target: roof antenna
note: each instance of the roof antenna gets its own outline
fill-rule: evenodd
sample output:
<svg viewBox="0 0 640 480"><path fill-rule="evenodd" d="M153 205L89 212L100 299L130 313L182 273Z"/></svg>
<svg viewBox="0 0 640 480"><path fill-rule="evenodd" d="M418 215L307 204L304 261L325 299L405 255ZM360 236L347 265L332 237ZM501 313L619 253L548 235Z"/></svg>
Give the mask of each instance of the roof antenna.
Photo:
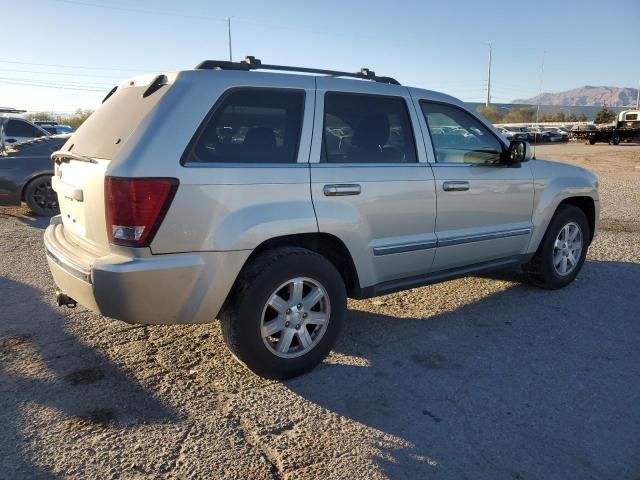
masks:
<svg viewBox="0 0 640 480"><path fill-rule="evenodd" d="M537 107L536 112L536 127L538 126L540 107L542 91L543 79L544 63L545 51L543 51L540 72L539 91ZM536 159L536 149L538 136L537 131L534 135L534 143L532 159Z"/></svg>

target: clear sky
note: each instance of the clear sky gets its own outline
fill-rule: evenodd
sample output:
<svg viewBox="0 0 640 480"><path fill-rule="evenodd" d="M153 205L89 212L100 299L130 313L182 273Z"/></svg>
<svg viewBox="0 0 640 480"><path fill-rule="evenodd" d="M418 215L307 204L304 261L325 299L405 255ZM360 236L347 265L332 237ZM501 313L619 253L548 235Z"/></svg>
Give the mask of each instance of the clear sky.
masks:
<svg viewBox="0 0 640 480"><path fill-rule="evenodd" d="M537 0L533 1L361 0L286 1L230 0L225 1L185 0L0 0L2 18L0 64L0 106L63 112L95 107L113 85L137 73L189 69L204 59L228 59L226 17L232 17L233 59L238 60L252 54L265 62L353 71L365 66L398 79L401 83L446 92L467 101L483 101L486 94L488 43L493 43L492 98L496 103L534 96L539 92L541 64L544 55L543 91L559 91L585 85L598 85L636 87L640 76L640 0Z"/></svg>

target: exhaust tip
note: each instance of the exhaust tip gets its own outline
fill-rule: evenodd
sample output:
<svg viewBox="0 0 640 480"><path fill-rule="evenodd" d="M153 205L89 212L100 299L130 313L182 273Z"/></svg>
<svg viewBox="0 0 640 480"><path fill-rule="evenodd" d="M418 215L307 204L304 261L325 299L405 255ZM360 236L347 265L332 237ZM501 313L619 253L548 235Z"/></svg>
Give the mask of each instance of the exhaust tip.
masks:
<svg viewBox="0 0 640 480"><path fill-rule="evenodd" d="M57 306L61 307L74 308L77 306L77 302L72 298L63 292L58 290L56 292L56 302Z"/></svg>

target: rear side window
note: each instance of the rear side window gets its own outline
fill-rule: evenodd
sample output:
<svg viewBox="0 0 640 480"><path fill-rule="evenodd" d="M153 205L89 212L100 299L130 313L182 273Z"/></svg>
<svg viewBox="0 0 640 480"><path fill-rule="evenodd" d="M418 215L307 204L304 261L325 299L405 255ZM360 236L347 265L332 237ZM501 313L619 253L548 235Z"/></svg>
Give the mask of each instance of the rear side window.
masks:
<svg viewBox="0 0 640 480"><path fill-rule="evenodd" d="M5 136L10 137L39 137L44 135L43 132L36 128L30 124L24 121L18 120L9 120L6 125L5 130Z"/></svg>
<svg viewBox="0 0 640 480"><path fill-rule="evenodd" d="M198 136L192 150L185 161L190 162L219 163L296 163L302 124L304 104L304 92L292 90L260 89L243 89L232 90L225 96L212 112Z"/></svg>
<svg viewBox="0 0 640 480"><path fill-rule="evenodd" d="M409 163L416 162L416 149L406 104L403 98L383 96L328 92L325 97L325 110L322 160L329 163Z"/></svg>

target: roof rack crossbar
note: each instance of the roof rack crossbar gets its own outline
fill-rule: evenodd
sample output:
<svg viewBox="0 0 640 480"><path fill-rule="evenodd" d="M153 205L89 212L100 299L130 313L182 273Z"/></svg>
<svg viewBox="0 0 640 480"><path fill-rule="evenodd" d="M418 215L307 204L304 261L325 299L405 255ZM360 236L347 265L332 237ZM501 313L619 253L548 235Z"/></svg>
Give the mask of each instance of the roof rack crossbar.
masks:
<svg viewBox="0 0 640 480"><path fill-rule="evenodd" d="M263 70L286 71L291 72L306 73L363 79L388 84L401 85L398 81L393 78L384 76L376 76L375 72L367 68L363 68L358 72L347 72L331 70L279 65L262 64L260 60L252 56L247 56L244 61L238 62L211 60L206 60L197 65L196 69L205 69L238 70L245 71L262 69Z"/></svg>

